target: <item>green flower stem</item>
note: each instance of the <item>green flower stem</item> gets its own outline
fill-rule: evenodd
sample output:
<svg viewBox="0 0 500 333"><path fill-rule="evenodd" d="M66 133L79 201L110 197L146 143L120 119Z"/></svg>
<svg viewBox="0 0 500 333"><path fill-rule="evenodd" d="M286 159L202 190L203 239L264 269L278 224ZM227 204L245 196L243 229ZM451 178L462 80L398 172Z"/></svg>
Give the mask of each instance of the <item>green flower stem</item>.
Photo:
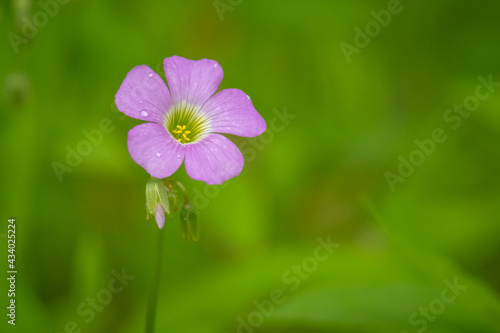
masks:
<svg viewBox="0 0 500 333"><path fill-rule="evenodd" d="M154 274L152 282L151 287L147 309L146 318L146 326L145 333L153 333L155 326L156 311L159 288L160 279L162 268L162 258L164 238L164 229L160 229L158 232L157 257Z"/></svg>

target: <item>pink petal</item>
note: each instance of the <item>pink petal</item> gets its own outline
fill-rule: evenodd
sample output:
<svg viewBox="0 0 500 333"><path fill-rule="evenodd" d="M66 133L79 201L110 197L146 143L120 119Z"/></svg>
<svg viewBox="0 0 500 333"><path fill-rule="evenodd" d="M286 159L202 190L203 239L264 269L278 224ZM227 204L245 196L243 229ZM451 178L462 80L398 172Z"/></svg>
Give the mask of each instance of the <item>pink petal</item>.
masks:
<svg viewBox="0 0 500 333"><path fill-rule="evenodd" d="M186 145L185 167L188 174L192 179L203 181L210 185L217 184L221 184L225 181L240 174L244 164L244 158L236 145L225 137L219 134L210 134L207 137L196 143Z"/></svg>
<svg viewBox="0 0 500 333"><path fill-rule="evenodd" d="M253 105L249 97L242 91L238 89L226 89L219 92L209 99L203 106L203 112L208 115L211 120L211 131L215 132L232 134L245 137L254 137L263 133L266 129L266 122L256 110Z"/></svg>
<svg viewBox="0 0 500 333"><path fill-rule="evenodd" d="M133 160L147 171L151 176L162 179L170 176L178 169L184 159L185 151L184 146L174 139L163 126L153 123L144 123L131 129L128 134L128 146L129 152Z"/></svg>
<svg viewBox="0 0 500 333"><path fill-rule="evenodd" d="M156 207L155 216L155 221L156 221L159 228L160 229L162 229L164 227L165 221L165 213L161 205L159 203Z"/></svg>
<svg viewBox="0 0 500 333"><path fill-rule="evenodd" d="M133 68L127 75L115 96L115 102L118 110L131 117L138 119L155 122L160 124L163 122L164 116L172 104L172 101L167 86L160 76L147 66L141 65Z"/></svg>
<svg viewBox="0 0 500 333"><path fill-rule="evenodd" d="M213 60L203 59L198 61L186 59L182 57L175 56L164 59L164 68L169 88L171 93L172 99L174 103L186 102L195 106L201 106L214 94L223 78L223 71L219 64Z"/></svg>

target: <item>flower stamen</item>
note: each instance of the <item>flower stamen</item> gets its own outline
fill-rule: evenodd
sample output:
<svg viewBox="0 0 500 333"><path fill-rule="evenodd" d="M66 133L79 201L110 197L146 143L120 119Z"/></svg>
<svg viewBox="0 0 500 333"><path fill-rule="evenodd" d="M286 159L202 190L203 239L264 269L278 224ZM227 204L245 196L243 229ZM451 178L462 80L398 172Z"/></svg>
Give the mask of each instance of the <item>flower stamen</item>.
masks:
<svg viewBox="0 0 500 333"><path fill-rule="evenodd" d="M176 125L176 128L178 128L178 130L172 130L173 133L178 134L179 138L177 138L178 141L182 143L184 143L187 141L191 141L190 138L187 137L187 134L189 134L192 132L188 130L185 131L186 127L186 125ZM181 142L183 138L185 142Z"/></svg>
<svg viewBox="0 0 500 333"><path fill-rule="evenodd" d="M191 133L192 132L188 130L184 130L186 129L186 125L176 125L176 128L178 128L178 130L172 130L173 133L178 134L177 142L178 141L182 143L185 143L188 141L192 141L191 140L187 135ZM184 139L184 142L183 141Z"/></svg>

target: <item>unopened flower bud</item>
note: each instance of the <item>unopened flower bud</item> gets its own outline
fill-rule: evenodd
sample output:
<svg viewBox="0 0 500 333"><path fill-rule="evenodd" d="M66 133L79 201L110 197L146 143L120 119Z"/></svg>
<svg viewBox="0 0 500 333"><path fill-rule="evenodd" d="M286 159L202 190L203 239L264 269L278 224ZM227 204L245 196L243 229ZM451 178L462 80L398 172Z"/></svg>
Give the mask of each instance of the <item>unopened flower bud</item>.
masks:
<svg viewBox="0 0 500 333"><path fill-rule="evenodd" d="M164 227L165 221L165 212L160 204L158 204L156 208L155 215L155 219L159 228L161 229Z"/></svg>
<svg viewBox="0 0 500 333"><path fill-rule="evenodd" d="M164 185L161 180L153 177L146 183L146 207L148 216L154 216L159 228L162 229L164 225L165 219L165 213L170 214L169 205L168 194L166 189Z"/></svg>
<svg viewBox="0 0 500 333"><path fill-rule="evenodd" d="M184 204L181 210L180 214L181 224L183 232L183 236L185 240L192 241L198 241L199 237L197 219L197 214L195 209L193 205L189 203Z"/></svg>

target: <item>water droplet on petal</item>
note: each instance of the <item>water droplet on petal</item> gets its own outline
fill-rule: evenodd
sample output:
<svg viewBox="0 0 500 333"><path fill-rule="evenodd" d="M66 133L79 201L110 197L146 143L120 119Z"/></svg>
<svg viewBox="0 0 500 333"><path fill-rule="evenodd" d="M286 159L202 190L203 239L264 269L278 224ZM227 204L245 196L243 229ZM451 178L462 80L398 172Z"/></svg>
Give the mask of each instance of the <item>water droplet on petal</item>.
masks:
<svg viewBox="0 0 500 333"><path fill-rule="evenodd" d="M144 110L141 112L141 116L146 117L148 116L148 112Z"/></svg>
<svg viewBox="0 0 500 333"><path fill-rule="evenodd" d="M215 63L213 67L215 68L219 65L216 64Z"/></svg>
<svg viewBox="0 0 500 333"><path fill-rule="evenodd" d="M153 77L153 73L149 73L148 75L151 79Z"/></svg>
<svg viewBox="0 0 500 333"><path fill-rule="evenodd" d="M246 95L247 99L250 100L250 99L249 95Z"/></svg>
<svg viewBox="0 0 500 333"><path fill-rule="evenodd" d="M159 152L157 152L156 155L157 157L161 157L161 153Z"/></svg>
<svg viewBox="0 0 500 333"><path fill-rule="evenodd" d="M175 157L180 158L182 156L179 154Z"/></svg>

